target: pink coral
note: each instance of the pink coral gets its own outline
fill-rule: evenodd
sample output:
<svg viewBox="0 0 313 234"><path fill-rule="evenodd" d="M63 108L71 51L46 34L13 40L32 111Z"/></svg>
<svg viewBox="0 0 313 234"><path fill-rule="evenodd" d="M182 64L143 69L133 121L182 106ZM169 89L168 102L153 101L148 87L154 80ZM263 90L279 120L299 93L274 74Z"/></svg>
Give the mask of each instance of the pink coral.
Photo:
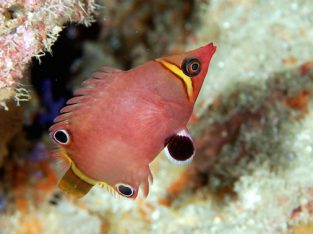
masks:
<svg viewBox="0 0 313 234"><path fill-rule="evenodd" d="M0 102L10 97L4 94L13 92L2 92L5 90L15 88L15 83L23 77L23 72L32 57L35 56L38 58L43 55L45 51L50 51L50 47L56 40L59 33L62 29L62 25L68 21L74 21L87 24L93 20L91 14L95 9L94 0L53 0L49 1L37 0L5 0L0 2Z"/></svg>

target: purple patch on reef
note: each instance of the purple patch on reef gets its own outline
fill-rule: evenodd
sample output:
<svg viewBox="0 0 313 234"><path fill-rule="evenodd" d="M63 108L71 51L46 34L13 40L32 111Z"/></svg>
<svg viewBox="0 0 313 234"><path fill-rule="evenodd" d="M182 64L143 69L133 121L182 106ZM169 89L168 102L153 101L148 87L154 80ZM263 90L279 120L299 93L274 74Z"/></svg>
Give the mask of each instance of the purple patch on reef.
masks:
<svg viewBox="0 0 313 234"><path fill-rule="evenodd" d="M65 97L62 97L57 100L54 100L52 90L52 81L49 79L44 79L41 84L42 98L43 105L45 106L47 111L46 112L39 115L37 121L40 124L48 124L52 122L53 122L54 118L59 114L59 110L64 106L65 102Z"/></svg>
<svg viewBox="0 0 313 234"><path fill-rule="evenodd" d="M28 159L35 162L39 161L43 161L48 159L48 155L47 150L44 144L40 143L39 143L29 152L28 157Z"/></svg>
<svg viewBox="0 0 313 234"><path fill-rule="evenodd" d="M6 206L4 197L2 193L0 193L0 212L3 211L4 211Z"/></svg>

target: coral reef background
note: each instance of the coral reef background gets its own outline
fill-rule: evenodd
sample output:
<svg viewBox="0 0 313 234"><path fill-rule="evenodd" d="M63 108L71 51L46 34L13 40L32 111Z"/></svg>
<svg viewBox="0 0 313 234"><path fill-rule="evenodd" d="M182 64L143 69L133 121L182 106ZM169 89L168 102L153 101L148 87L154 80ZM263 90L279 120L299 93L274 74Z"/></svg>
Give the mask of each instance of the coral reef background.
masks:
<svg viewBox="0 0 313 234"><path fill-rule="evenodd" d="M267 1L217 0L159 1L82 1L12 1L0 2L0 101L3 108L0 112L0 233L211 233L227 234L264 233L312 233L313 191L313 163L312 159L313 143L313 28L313 6L310 0L300 0L289 2L283 0ZM77 201L56 189L58 163L48 157L50 146L47 129L67 98L72 97L72 91L94 71L102 65L128 69L156 57L197 47L212 41L217 44L218 48L189 126L196 140L197 154L193 163L187 167L177 167L170 164L162 154L153 163L154 183L147 199L140 198L135 201L114 197L102 188L95 188L83 199Z"/></svg>

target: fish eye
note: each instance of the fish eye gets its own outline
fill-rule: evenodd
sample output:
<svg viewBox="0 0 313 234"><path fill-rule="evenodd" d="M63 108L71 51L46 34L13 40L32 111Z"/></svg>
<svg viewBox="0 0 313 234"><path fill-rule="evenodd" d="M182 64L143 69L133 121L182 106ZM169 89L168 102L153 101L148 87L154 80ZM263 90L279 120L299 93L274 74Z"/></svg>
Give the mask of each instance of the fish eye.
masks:
<svg viewBox="0 0 313 234"><path fill-rule="evenodd" d="M53 139L58 143L63 144L61 145L65 145L69 144L70 139L69 135L67 131L63 129L59 130L57 130L53 135Z"/></svg>
<svg viewBox="0 0 313 234"><path fill-rule="evenodd" d="M118 183L120 184L116 184L115 186L118 192L123 196L127 197L131 197L134 193L134 189L130 186L126 184Z"/></svg>
<svg viewBox="0 0 313 234"><path fill-rule="evenodd" d="M185 74L190 77L193 77L199 74L201 70L201 65L200 60L194 57L191 57L189 58L184 59L181 66L184 73Z"/></svg>

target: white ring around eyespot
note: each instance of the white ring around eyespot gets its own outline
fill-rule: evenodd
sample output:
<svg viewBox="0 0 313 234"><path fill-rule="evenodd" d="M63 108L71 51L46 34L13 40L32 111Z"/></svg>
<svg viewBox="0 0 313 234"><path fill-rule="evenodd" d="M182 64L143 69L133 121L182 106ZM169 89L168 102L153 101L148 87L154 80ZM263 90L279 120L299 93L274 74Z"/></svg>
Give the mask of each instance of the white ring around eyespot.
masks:
<svg viewBox="0 0 313 234"><path fill-rule="evenodd" d="M184 136L187 137L192 140L192 139L188 131L184 130L179 131L176 135L180 136Z"/></svg>
<svg viewBox="0 0 313 234"><path fill-rule="evenodd" d="M169 152L167 145L164 149L164 153L168 160L174 164L180 166L185 166L191 163L193 160L195 153L195 149L191 157L186 160L182 161L177 160L173 158ZM180 130L176 135L180 136L184 136L189 138L192 142L192 139L188 131L184 130Z"/></svg>
<svg viewBox="0 0 313 234"><path fill-rule="evenodd" d="M67 131L63 129L59 130L58 130L54 132L53 137L54 141L55 141L60 144L63 145L68 145L70 141L70 137ZM55 136L57 132L63 132L66 136L67 137L67 141L64 143L57 140Z"/></svg>
<svg viewBox="0 0 313 234"><path fill-rule="evenodd" d="M189 158L187 160L181 161L174 159L169 152L167 146L164 149L164 153L168 160L172 163L179 166L186 166L190 164L193 160L195 153L193 153L193 155Z"/></svg>
<svg viewBox="0 0 313 234"><path fill-rule="evenodd" d="M130 185L122 183L117 183L115 186L115 187L119 194L125 197L130 197L134 194L134 190ZM132 192L131 195L126 195L120 192L118 188L121 184L122 185L126 187L129 187L130 188Z"/></svg>

